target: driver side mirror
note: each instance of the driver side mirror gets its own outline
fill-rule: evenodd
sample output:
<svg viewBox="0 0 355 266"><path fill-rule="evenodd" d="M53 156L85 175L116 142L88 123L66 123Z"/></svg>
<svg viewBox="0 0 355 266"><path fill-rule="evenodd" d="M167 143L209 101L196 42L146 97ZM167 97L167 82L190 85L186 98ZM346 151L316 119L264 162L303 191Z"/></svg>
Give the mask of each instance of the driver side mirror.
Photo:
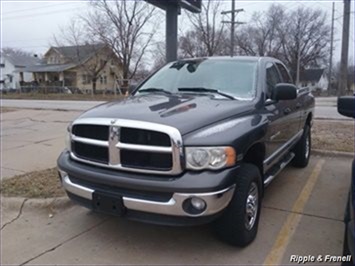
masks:
<svg viewBox="0 0 355 266"><path fill-rule="evenodd" d="M296 99L297 97L297 88L294 84L286 83L278 83L274 88L272 92L272 100L276 101L283 100L289 100Z"/></svg>

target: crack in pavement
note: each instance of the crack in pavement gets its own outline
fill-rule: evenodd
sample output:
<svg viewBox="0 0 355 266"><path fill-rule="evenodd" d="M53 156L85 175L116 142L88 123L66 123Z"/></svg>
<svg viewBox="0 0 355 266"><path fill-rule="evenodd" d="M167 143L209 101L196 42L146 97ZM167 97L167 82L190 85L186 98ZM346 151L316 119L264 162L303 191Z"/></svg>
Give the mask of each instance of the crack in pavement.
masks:
<svg viewBox="0 0 355 266"><path fill-rule="evenodd" d="M58 248L67 243L77 238L103 224L111 219L114 219L111 217L109 217L96 224L81 232L77 234L58 244L51 248L46 250L32 258L31 258L24 262L20 264L20 266L25 265L34 260L46 254L54 251Z"/></svg>
<svg viewBox="0 0 355 266"><path fill-rule="evenodd" d="M57 137L43 140L35 141L25 141L28 142L28 143L21 145L4 149L3 150L3 151L7 151L17 149L23 148L28 146L36 144L40 144L46 146L52 146L54 145L43 143L45 142L54 140L59 139L63 139L63 137L61 136L59 137ZM12 170L17 170L15 169L9 169Z"/></svg>
<svg viewBox="0 0 355 266"><path fill-rule="evenodd" d="M20 117L22 118L10 119L2 119L1 122L7 122L11 121L14 122L18 120L20 120L16 125L25 121L26 120L33 121L31 122L46 123L69 123L73 120L61 121L63 120L56 120L50 121L34 119L30 117Z"/></svg>
<svg viewBox="0 0 355 266"><path fill-rule="evenodd" d="M290 213L298 214L310 217L323 219L328 220L336 221L341 222L343 222L343 219L338 219L324 216L311 214L307 213L297 212L295 212L288 210L280 208L268 206L263 206L263 208L268 209L280 211Z"/></svg>
<svg viewBox="0 0 355 266"><path fill-rule="evenodd" d="M68 121L55 120L51 121L39 120L27 117L25 118L28 119L33 122L44 123L70 123L71 121L72 120Z"/></svg>
<svg viewBox="0 0 355 266"><path fill-rule="evenodd" d="M25 204L25 202L29 199L26 199L28 198L24 199L22 203L18 214L15 218L8 222L3 225L0 230L1 231L8 225L12 224L14 222L19 219L22 214L23 208Z"/></svg>
<svg viewBox="0 0 355 266"><path fill-rule="evenodd" d="M3 165L1 168L8 170L16 171L25 173L25 171L20 170L7 167L3 167Z"/></svg>

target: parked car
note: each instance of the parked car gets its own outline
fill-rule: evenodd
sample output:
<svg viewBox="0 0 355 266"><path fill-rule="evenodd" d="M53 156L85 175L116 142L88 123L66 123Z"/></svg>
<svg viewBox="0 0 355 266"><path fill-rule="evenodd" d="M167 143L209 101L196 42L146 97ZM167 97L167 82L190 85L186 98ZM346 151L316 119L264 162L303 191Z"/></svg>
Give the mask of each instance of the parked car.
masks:
<svg viewBox="0 0 355 266"><path fill-rule="evenodd" d="M344 221L345 225L344 242L343 251L343 255L351 255L352 259L350 263L342 265L353 265L353 261L355 254L354 240L355 236L354 229L355 224L354 223L355 191L354 183L355 173L355 162L353 159L352 167L352 171L351 184L348 197L345 214ZM355 118L355 96L346 96L338 98L338 112L343 115L349 117Z"/></svg>
<svg viewBox="0 0 355 266"><path fill-rule="evenodd" d="M58 159L58 167L62 184L71 199L93 210L146 222L174 225L193 225L214 222L217 234L228 243L238 246L246 246L254 240L257 234L262 196L265 188L291 160L296 167L307 167L311 151L311 128L314 109L314 98L307 89L297 91L284 64L278 60L267 57L212 57L182 60L168 64L138 86L131 96L122 100L103 104L84 113L68 127L67 146Z"/></svg>

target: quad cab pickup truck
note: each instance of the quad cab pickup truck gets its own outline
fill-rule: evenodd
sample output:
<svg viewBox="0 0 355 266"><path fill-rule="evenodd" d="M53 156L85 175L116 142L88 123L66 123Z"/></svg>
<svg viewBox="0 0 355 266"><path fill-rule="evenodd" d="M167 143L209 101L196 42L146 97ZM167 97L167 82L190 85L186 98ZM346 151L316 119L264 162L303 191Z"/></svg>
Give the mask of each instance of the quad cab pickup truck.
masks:
<svg viewBox="0 0 355 266"><path fill-rule="evenodd" d="M142 82L130 96L122 100L105 103L85 112L68 126L67 146L58 159L58 167L61 181L69 197L74 201L96 211L112 214L140 221L169 225L192 225L213 222L218 236L232 245L245 246L254 240L257 234L261 202L265 188L289 162L298 167L307 167L311 150L311 131L314 103L314 97L306 90L298 90L284 65L276 59L265 57L212 57L181 60L168 64Z"/></svg>

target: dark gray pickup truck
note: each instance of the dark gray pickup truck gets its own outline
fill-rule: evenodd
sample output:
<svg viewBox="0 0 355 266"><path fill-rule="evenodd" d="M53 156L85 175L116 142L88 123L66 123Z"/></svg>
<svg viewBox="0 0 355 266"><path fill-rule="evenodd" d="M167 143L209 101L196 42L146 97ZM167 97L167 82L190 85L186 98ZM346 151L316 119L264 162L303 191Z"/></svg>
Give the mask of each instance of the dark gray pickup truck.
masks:
<svg viewBox="0 0 355 266"><path fill-rule="evenodd" d="M85 112L68 126L67 147L57 160L61 181L69 197L76 202L96 211L112 214L140 221L172 225L192 225L213 222L218 235L232 245L245 246L254 240L257 233L261 202L264 189L289 162L298 167L307 167L311 149L311 131L314 103L314 97L306 90L298 90L284 65L276 59L265 57L214 57L180 60L168 64L148 78L128 97L122 100L103 104Z"/></svg>

